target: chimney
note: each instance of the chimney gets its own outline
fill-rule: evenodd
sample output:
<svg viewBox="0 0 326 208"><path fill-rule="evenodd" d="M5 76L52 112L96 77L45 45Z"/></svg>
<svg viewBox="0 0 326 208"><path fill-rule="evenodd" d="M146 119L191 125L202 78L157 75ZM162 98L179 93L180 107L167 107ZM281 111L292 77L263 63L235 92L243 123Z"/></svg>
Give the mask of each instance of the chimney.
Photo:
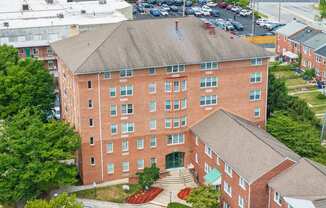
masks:
<svg viewBox="0 0 326 208"><path fill-rule="evenodd" d="M179 25L178 26L179 23L177 19L175 22L175 30L178 31L179 27L178 29Z"/></svg>

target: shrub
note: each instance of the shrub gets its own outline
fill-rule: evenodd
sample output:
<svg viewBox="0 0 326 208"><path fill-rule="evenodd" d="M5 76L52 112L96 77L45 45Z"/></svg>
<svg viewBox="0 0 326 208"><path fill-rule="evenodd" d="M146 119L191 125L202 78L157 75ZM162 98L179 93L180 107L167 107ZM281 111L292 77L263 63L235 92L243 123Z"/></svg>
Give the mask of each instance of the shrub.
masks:
<svg viewBox="0 0 326 208"><path fill-rule="evenodd" d="M317 95L317 99L323 100L326 99L326 95L320 93L320 94Z"/></svg>
<svg viewBox="0 0 326 208"><path fill-rule="evenodd" d="M160 172L159 168L157 168L155 164L150 167L148 168L149 167L144 168L143 172L141 172L137 173L138 178L138 182L141 187L146 190L150 188L155 181L159 179L159 176Z"/></svg>
<svg viewBox="0 0 326 208"><path fill-rule="evenodd" d="M186 201L193 206L191 207L194 208L212 208L219 207L220 205L220 199L219 201L220 196L220 192L215 189L214 187L210 186L201 186L193 189L192 190Z"/></svg>
<svg viewBox="0 0 326 208"><path fill-rule="evenodd" d="M315 76L315 70L313 69L305 69L303 75L302 73L302 78L305 80L312 80Z"/></svg>
<svg viewBox="0 0 326 208"><path fill-rule="evenodd" d="M172 202L168 204L167 208L188 208L190 207L183 204L175 202Z"/></svg>

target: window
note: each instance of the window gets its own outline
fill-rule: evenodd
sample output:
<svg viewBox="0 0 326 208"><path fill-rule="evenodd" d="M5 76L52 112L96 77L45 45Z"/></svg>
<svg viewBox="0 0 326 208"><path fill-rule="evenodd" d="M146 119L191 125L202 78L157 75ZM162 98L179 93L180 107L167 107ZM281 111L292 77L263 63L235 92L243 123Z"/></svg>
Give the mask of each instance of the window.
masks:
<svg viewBox="0 0 326 208"><path fill-rule="evenodd" d="M93 108L93 103L91 99L89 99L88 102L88 108Z"/></svg>
<svg viewBox="0 0 326 208"><path fill-rule="evenodd" d="M150 101L149 106L149 111L152 112L156 112L156 101Z"/></svg>
<svg viewBox="0 0 326 208"><path fill-rule="evenodd" d="M109 174L113 174L114 172L114 164L113 163L109 163L107 166L107 173Z"/></svg>
<svg viewBox="0 0 326 208"><path fill-rule="evenodd" d="M239 186L245 190L246 188L246 182L244 178L240 177L239 180Z"/></svg>
<svg viewBox="0 0 326 208"><path fill-rule="evenodd" d="M128 161L124 161L123 163L122 161L122 172L129 172L129 162Z"/></svg>
<svg viewBox="0 0 326 208"><path fill-rule="evenodd" d="M111 97L115 97L116 95L116 88L109 88L109 93Z"/></svg>
<svg viewBox="0 0 326 208"><path fill-rule="evenodd" d="M238 198L238 204L239 208L244 208L244 198L240 196Z"/></svg>
<svg viewBox="0 0 326 208"><path fill-rule="evenodd" d="M217 155L216 161L216 163L219 167L220 165L220 160L218 156Z"/></svg>
<svg viewBox="0 0 326 208"><path fill-rule="evenodd" d="M322 57L318 56L316 56L316 61L317 63L321 63L322 61Z"/></svg>
<svg viewBox="0 0 326 208"><path fill-rule="evenodd" d="M165 111L170 111L171 109L171 100L166 100L165 103Z"/></svg>
<svg viewBox="0 0 326 208"><path fill-rule="evenodd" d="M181 100L181 109L186 109L187 107L187 102L186 98L182 99Z"/></svg>
<svg viewBox="0 0 326 208"><path fill-rule="evenodd" d="M133 86L131 85L127 85L125 86L121 86L120 89L120 95L123 96L132 96L133 94Z"/></svg>
<svg viewBox="0 0 326 208"><path fill-rule="evenodd" d="M152 94L156 93L156 83L150 83L148 86L148 90L150 94Z"/></svg>
<svg viewBox="0 0 326 208"><path fill-rule="evenodd" d="M122 152L128 152L129 151L129 147L128 140L122 140Z"/></svg>
<svg viewBox="0 0 326 208"><path fill-rule="evenodd" d="M91 89L92 87L92 81L88 81L87 83L88 89Z"/></svg>
<svg viewBox="0 0 326 208"><path fill-rule="evenodd" d="M94 157L90 157L90 164L93 166L95 166L96 162L95 163L95 158Z"/></svg>
<svg viewBox="0 0 326 208"><path fill-rule="evenodd" d="M89 143L90 145L94 145L94 137L90 137L89 139Z"/></svg>
<svg viewBox="0 0 326 208"><path fill-rule="evenodd" d="M117 116L117 105L115 104L111 104L110 107L110 116L112 117Z"/></svg>
<svg viewBox="0 0 326 208"><path fill-rule="evenodd" d="M257 83L261 82L262 74L261 72L253 72L255 73L251 73L250 76L250 83Z"/></svg>
<svg viewBox="0 0 326 208"><path fill-rule="evenodd" d="M144 139L137 139L136 144L137 149L139 150L144 149Z"/></svg>
<svg viewBox="0 0 326 208"><path fill-rule="evenodd" d="M94 123L92 118L89 118L89 126L92 127L94 126Z"/></svg>
<svg viewBox="0 0 326 208"><path fill-rule="evenodd" d="M250 101L257 101L261 99L261 90L251 90L250 93Z"/></svg>
<svg viewBox="0 0 326 208"><path fill-rule="evenodd" d="M111 142L109 143L108 143L106 147L107 147L107 153L113 153L113 143Z"/></svg>
<svg viewBox="0 0 326 208"><path fill-rule="evenodd" d="M199 161L198 158L198 154L196 152L195 155L195 161L198 165Z"/></svg>
<svg viewBox="0 0 326 208"><path fill-rule="evenodd" d="M121 107L121 111L122 115L128 115L133 114L133 104L122 104Z"/></svg>
<svg viewBox="0 0 326 208"><path fill-rule="evenodd" d="M224 192L227 193L231 198L232 196L232 188L225 180L224 183Z"/></svg>
<svg viewBox="0 0 326 208"><path fill-rule="evenodd" d="M154 148L157 147L157 140L156 136L152 136L150 139L150 148Z"/></svg>
<svg viewBox="0 0 326 208"><path fill-rule="evenodd" d="M185 70L185 66L184 64L180 64L178 65L168 66L167 69L167 73L175 73L184 72Z"/></svg>
<svg viewBox="0 0 326 208"><path fill-rule="evenodd" d="M32 52L33 57L38 57L39 53L39 52L38 48L34 48L33 47Z"/></svg>
<svg viewBox="0 0 326 208"><path fill-rule="evenodd" d="M117 134L118 128L117 124L111 124L111 133L112 135Z"/></svg>
<svg viewBox="0 0 326 208"><path fill-rule="evenodd" d="M215 95L210 95L208 96L201 96L200 99L200 106L205 106L216 105L217 103L217 96Z"/></svg>
<svg viewBox="0 0 326 208"><path fill-rule="evenodd" d="M281 205L281 196L279 192L275 192L274 195L274 201L279 205Z"/></svg>
<svg viewBox="0 0 326 208"><path fill-rule="evenodd" d="M180 90L179 81L174 81L173 84L173 91L175 92L179 92Z"/></svg>
<svg viewBox="0 0 326 208"><path fill-rule="evenodd" d="M252 66L253 65L262 65L262 58L254 58L256 59L251 59L250 61Z"/></svg>
<svg viewBox="0 0 326 208"><path fill-rule="evenodd" d="M211 159L212 157L212 153L213 153L212 149L209 145L205 144L205 151L206 155L210 157Z"/></svg>
<svg viewBox="0 0 326 208"><path fill-rule="evenodd" d="M55 65L53 60L48 60L48 69L52 70L55 69Z"/></svg>
<svg viewBox="0 0 326 208"><path fill-rule="evenodd" d="M47 47L47 51L48 57L52 57L54 55L53 51L51 47ZM24 39L24 41L25 41L25 40Z"/></svg>
<svg viewBox="0 0 326 208"><path fill-rule="evenodd" d="M231 206L226 202L223 203L223 208L231 208Z"/></svg>
<svg viewBox="0 0 326 208"><path fill-rule="evenodd" d="M188 117L184 116L182 117L181 118L181 127L186 127L187 123L187 118Z"/></svg>
<svg viewBox="0 0 326 208"><path fill-rule="evenodd" d="M200 68L203 70L209 70L218 69L218 63L215 61L211 61L209 62L203 62L200 64Z"/></svg>
<svg viewBox="0 0 326 208"><path fill-rule="evenodd" d="M155 130L157 128L156 124L157 124L155 119L151 119L153 120L150 120L149 125L150 130Z"/></svg>
<svg viewBox="0 0 326 208"><path fill-rule="evenodd" d="M232 177L232 168L226 163L225 162L225 166L224 170L227 175L231 177Z"/></svg>
<svg viewBox="0 0 326 208"><path fill-rule="evenodd" d="M167 137L167 143L168 145L183 144L184 142L185 137L184 134L180 133L179 134L175 134L169 135Z"/></svg>
<svg viewBox="0 0 326 208"><path fill-rule="evenodd" d="M254 116L255 118L259 118L261 113L260 108L255 108L254 111Z"/></svg>
<svg viewBox="0 0 326 208"><path fill-rule="evenodd" d="M179 110L180 108L180 101L178 100L174 100L173 103L173 109L175 110Z"/></svg>
<svg viewBox="0 0 326 208"><path fill-rule="evenodd" d="M151 166L155 164L156 166L157 162L157 159L153 157L151 158L150 159L150 164Z"/></svg>
<svg viewBox="0 0 326 208"><path fill-rule="evenodd" d="M307 46L303 46L303 50L306 55L309 51L309 48Z"/></svg>
<svg viewBox="0 0 326 208"><path fill-rule="evenodd" d="M131 69L121 69L120 72L120 76L121 78L130 77L133 75L133 70Z"/></svg>
<svg viewBox="0 0 326 208"><path fill-rule="evenodd" d="M123 123L121 124L122 126L122 130L121 128L122 134L130 133L134 132L134 123Z"/></svg>
<svg viewBox="0 0 326 208"><path fill-rule="evenodd" d="M186 91L187 89L187 81L186 80L182 80L181 83L181 91Z"/></svg>
<svg viewBox="0 0 326 208"><path fill-rule="evenodd" d="M172 84L170 81L165 81L165 92L171 92Z"/></svg>
<svg viewBox="0 0 326 208"><path fill-rule="evenodd" d="M200 79L200 87L202 88L206 88L217 87L217 83L218 81L217 77L204 77Z"/></svg>
<svg viewBox="0 0 326 208"><path fill-rule="evenodd" d="M179 128L180 126L180 119L178 118L174 118L173 121L173 128Z"/></svg>
<svg viewBox="0 0 326 208"><path fill-rule="evenodd" d="M140 170L144 169L144 160L142 159L138 160L137 161L137 169Z"/></svg>
<svg viewBox="0 0 326 208"><path fill-rule="evenodd" d="M151 75L156 74L156 68L149 68L148 71L149 74Z"/></svg>
<svg viewBox="0 0 326 208"><path fill-rule="evenodd" d="M165 128L171 128L172 126L172 119L165 119Z"/></svg>
<svg viewBox="0 0 326 208"><path fill-rule="evenodd" d="M110 79L111 77L111 73L107 71L103 73L104 80L105 79Z"/></svg>
<svg viewBox="0 0 326 208"><path fill-rule="evenodd" d="M195 143L197 147L199 144L199 139L197 135L195 138Z"/></svg>
<svg viewBox="0 0 326 208"><path fill-rule="evenodd" d="M289 204L288 203L288 208L295 208Z"/></svg>
<svg viewBox="0 0 326 208"><path fill-rule="evenodd" d="M210 166L205 162L204 169L204 171L206 174L212 170L212 167Z"/></svg>

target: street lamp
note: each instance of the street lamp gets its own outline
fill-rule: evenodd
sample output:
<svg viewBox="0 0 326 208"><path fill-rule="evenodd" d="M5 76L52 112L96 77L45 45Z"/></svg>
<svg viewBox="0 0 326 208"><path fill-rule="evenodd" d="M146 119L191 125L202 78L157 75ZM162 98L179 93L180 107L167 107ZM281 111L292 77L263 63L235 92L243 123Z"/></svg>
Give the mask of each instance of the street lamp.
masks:
<svg viewBox="0 0 326 208"><path fill-rule="evenodd" d="M94 192L94 199L96 199L97 193L96 194L96 189L97 185L95 181L93 182Z"/></svg>

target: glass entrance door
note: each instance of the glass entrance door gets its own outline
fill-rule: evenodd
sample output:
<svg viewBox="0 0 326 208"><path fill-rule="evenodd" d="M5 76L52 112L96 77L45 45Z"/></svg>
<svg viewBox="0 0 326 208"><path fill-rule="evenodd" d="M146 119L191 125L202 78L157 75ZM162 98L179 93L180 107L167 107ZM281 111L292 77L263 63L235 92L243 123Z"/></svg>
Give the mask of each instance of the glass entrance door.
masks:
<svg viewBox="0 0 326 208"><path fill-rule="evenodd" d="M182 152L173 152L175 153L171 153L167 155L166 156L166 169L176 168L183 167L184 167L184 153Z"/></svg>

